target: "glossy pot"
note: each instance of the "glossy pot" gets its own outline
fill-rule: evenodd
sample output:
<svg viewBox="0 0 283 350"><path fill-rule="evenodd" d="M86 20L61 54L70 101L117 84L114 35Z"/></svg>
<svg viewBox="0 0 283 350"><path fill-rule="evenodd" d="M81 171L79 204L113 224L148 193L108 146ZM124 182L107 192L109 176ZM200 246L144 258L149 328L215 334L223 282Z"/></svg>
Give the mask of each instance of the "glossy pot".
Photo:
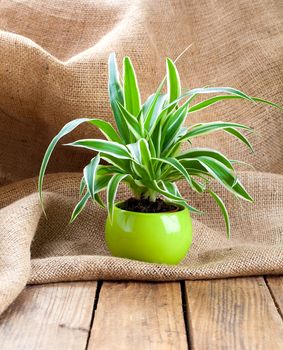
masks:
<svg viewBox="0 0 283 350"><path fill-rule="evenodd" d="M109 218L106 219L105 236L107 245L112 255L120 257L144 261L153 263L178 264L185 256L189 249L192 239L192 222L189 211L186 207L179 206L180 210L175 212L157 213L143 213L128 211L119 208L116 203L112 223Z"/></svg>

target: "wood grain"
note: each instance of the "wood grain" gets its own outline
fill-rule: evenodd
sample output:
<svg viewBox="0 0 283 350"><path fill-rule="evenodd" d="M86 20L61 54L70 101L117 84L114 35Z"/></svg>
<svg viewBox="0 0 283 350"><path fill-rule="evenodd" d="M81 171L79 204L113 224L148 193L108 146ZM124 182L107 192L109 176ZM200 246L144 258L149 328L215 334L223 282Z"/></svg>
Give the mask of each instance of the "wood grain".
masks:
<svg viewBox="0 0 283 350"><path fill-rule="evenodd" d="M58 350L76 350L85 349L88 337L97 284L96 282L75 282L73 283L61 283L27 287L17 299L0 318L0 348L4 350Z"/></svg>
<svg viewBox="0 0 283 350"><path fill-rule="evenodd" d="M187 313L191 345L192 349L201 350L226 349L232 350L236 349L259 350L279 350L283 349L283 323L263 278L259 277L257 278L238 278L218 280L202 281L193 281L185 283L187 302Z"/></svg>
<svg viewBox="0 0 283 350"><path fill-rule="evenodd" d="M266 279L266 281L273 297L274 299L274 301L283 320L283 276L267 276Z"/></svg>
<svg viewBox="0 0 283 350"><path fill-rule="evenodd" d="M154 349L172 349L177 350L187 349L187 340L182 308L181 290L179 283L117 283L104 282L100 293L98 306L96 311L88 349L97 350L104 349L108 350L123 349L137 350Z"/></svg>

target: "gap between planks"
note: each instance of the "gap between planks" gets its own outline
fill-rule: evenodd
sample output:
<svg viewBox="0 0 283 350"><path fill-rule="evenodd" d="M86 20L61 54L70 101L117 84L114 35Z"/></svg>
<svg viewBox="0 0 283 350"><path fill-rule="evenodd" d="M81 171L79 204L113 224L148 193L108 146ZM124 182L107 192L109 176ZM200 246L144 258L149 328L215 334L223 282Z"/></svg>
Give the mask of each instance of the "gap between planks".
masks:
<svg viewBox="0 0 283 350"><path fill-rule="evenodd" d="M98 349L109 349L113 350L124 349L134 350L155 349L176 349L180 350L184 349L188 349L187 335L183 313L181 289L179 282L150 283L134 282L104 282L100 291L99 300L93 323L88 348L89 350Z"/></svg>
<svg viewBox="0 0 283 350"><path fill-rule="evenodd" d="M27 287L13 305L0 318L0 347L6 350L41 349L73 349L77 350L84 349L179 349L217 349L277 349L282 349L283 323L281 318L283 305L283 277L266 277L266 285L263 277L247 278L236 278L221 280L156 283L128 282L85 282L63 283Z"/></svg>

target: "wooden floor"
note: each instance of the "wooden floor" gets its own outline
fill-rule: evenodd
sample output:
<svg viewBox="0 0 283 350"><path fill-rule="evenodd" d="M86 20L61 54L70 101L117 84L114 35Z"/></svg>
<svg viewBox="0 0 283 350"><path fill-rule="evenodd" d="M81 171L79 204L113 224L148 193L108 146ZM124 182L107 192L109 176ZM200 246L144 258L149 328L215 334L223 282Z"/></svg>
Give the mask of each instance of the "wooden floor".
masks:
<svg viewBox="0 0 283 350"><path fill-rule="evenodd" d="M236 278L219 280L165 283L107 282L84 282L62 283L27 287L12 306L0 318L0 350L45 349L51 350L120 349L141 350L154 349L194 349L201 350L219 349L278 350L283 349L283 277Z"/></svg>

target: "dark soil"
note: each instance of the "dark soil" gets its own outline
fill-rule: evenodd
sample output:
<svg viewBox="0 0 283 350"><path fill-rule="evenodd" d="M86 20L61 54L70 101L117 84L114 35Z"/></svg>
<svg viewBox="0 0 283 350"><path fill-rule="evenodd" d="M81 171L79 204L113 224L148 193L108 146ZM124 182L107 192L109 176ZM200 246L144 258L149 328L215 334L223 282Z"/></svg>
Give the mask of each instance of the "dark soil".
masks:
<svg viewBox="0 0 283 350"><path fill-rule="evenodd" d="M166 203L166 202L159 198L154 202L153 202L148 199L143 199L129 198L129 199L120 204L119 203L119 208L123 209L124 210L137 212L146 213L155 213L168 212L177 211L180 209L176 206L171 204Z"/></svg>

